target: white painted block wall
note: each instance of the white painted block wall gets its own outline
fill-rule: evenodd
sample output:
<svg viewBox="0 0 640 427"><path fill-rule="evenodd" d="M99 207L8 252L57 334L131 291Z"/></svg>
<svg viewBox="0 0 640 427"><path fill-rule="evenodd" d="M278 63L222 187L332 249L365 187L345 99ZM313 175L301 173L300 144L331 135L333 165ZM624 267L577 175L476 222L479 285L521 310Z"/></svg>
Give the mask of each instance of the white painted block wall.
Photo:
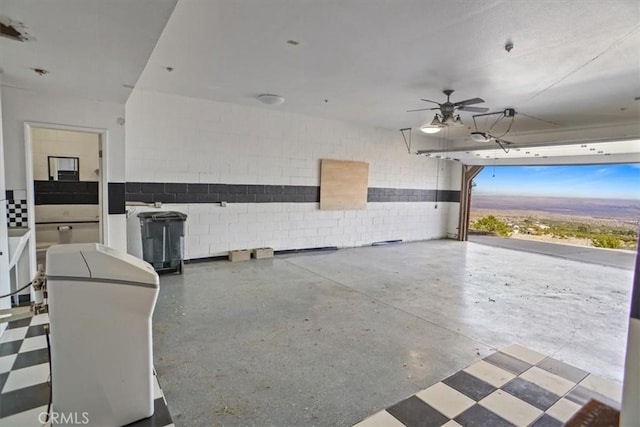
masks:
<svg viewBox="0 0 640 427"><path fill-rule="evenodd" d="M460 165L456 162L442 161L408 154L400 132L278 111L277 107L269 108L248 107L134 89L126 105L126 181L131 182L163 182L292 185L319 185L320 159L326 158L369 162L369 187L428 189L459 190ZM430 202L369 203L366 211L319 211L317 203L230 203L225 209L216 204L165 204L161 210L177 210L189 214L186 225L186 259L227 254L227 250L270 246L277 250L329 246L348 247L366 245L376 241L398 239L407 241L447 237L450 206L458 204L440 202L437 209ZM138 207L130 214L127 227L129 252L140 256L140 232L136 214L144 209Z"/></svg>
<svg viewBox="0 0 640 427"><path fill-rule="evenodd" d="M106 173L108 182L124 182L125 174L124 156L125 152L125 129L117 120L124 115L124 105L73 97L42 93L7 87L3 87L1 92L3 107L2 113L4 146L5 179L7 189L25 191L27 187L25 167L26 163L25 152L24 122L38 123L44 127L48 124L78 126L108 131L104 149L108 167ZM125 215L116 214L106 216L108 231L105 241L109 246L122 250L126 249Z"/></svg>
<svg viewBox="0 0 640 427"><path fill-rule="evenodd" d="M10 278L8 269L9 263L7 228L6 212L5 187L6 180L5 175L4 147L3 130L4 125L2 113L2 87L0 87L0 296L10 292ZM0 301L0 309L7 309L11 307L10 298L2 298ZM0 324L0 337L7 326L5 322L4 324Z"/></svg>

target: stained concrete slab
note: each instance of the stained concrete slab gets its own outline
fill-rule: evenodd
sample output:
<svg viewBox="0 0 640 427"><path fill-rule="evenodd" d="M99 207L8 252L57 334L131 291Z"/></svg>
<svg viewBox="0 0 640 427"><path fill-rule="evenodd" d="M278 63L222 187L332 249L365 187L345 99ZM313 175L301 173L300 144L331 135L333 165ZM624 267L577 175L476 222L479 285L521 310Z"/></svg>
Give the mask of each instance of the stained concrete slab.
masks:
<svg viewBox="0 0 640 427"><path fill-rule="evenodd" d="M292 255L242 263L216 262L186 265L184 275L161 275L161 290L154 317L155 366L177 425L281 425L350 425L454 373L500 347L516 342L591 372L617 381L622 379L632 271L477 244L444 240L342 250L316 254Z"/></svg>

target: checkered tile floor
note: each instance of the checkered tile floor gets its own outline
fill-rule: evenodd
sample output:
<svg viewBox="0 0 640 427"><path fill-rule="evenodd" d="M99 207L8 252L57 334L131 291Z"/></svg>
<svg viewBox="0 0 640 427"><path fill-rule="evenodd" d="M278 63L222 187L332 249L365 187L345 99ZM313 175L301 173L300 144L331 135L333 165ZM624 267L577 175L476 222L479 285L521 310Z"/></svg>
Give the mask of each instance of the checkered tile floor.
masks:
<svg viewBox="0 0 640 427"><path fill-rule="evenodd" d="M17 427L21 426L30 427L43 425L38 421L40 413L46 413L50 390L48 382L49 374L48 354L45 333L43 325L48 323L48 314L43 314L34 317L10 322L7 328L0 338L0 426L6 426ZM154 374L154 403L155 411L153 416L131 424L127 427L163 427L174 426L162 391Z"/></svg>
<svg viewBox="0 0 640 427"><path fill-rule="evenodd" d="M516 344L512 344L440 382L360 422L353 427L476 426L502 427L507 426L560 427L591 399L596 399L619 410L623 388L618 384L604 379Z"/></svg>

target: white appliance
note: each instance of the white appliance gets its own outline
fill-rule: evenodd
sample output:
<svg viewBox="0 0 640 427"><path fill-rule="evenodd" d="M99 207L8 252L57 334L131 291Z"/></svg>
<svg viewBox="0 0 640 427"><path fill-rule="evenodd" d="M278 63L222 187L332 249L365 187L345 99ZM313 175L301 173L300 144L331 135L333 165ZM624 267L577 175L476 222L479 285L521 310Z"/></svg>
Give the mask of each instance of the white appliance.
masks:
<svg viewBox="0 0 640 427"><path fill-rule="evenodd" d="M96 243L82 244L53 245L47 250L46 269L51 337L52 393L52 411L59 415L58 420L88 420L88 425L105 426L121 426L151 416L154 410L153 399L152 315L159 291L159 277L150 264L130 255Z"/></svg>

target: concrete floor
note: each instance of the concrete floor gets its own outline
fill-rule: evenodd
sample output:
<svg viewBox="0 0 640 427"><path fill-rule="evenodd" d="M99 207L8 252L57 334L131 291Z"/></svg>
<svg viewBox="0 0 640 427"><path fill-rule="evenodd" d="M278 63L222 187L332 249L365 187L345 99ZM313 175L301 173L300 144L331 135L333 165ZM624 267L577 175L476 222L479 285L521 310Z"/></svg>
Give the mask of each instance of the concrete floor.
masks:
<svg viewBox="0 0 640 427"><path fill-rule="evenodd" d="M468 235L468 241L476 243L480 243L504 248L549 255L555 257L595 264L628 269L633 269L635 265L636 253L631 250L608 249L553 243L512 238L505 238L496 236Z"/></svg>
<svg viewBox="0 0 640 427"><path fill-rule="evenodd" d="M326 425L348 426L456 372L498 348L516 342L602 376L618 381L622 379L632 271L468 242L442 240L279 257L242 263L216 262L186 265L184 275L161 275L161 292L154 316L155 367L177 426L273 426Z"/></svg>

